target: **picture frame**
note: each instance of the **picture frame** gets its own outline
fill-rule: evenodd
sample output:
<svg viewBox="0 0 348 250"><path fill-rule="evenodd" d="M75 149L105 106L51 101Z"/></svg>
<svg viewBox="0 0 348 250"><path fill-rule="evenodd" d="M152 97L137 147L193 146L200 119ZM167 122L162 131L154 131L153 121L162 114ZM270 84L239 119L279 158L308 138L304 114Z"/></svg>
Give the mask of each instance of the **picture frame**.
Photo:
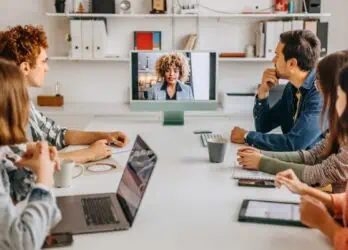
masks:
<svg viewBox="0 0 348 250"><path fill-rule="evenodd" d="M152 9L150 13L153 14L165 14L167 11L167 4L166 0L152 0Z"/></svg>
<svg viewBox="0 0 348 250"><path fill-rule="evenodd" d="M162 48L162 32L160 31L134 31L134 50L141 50L160 51Z"/></svg>

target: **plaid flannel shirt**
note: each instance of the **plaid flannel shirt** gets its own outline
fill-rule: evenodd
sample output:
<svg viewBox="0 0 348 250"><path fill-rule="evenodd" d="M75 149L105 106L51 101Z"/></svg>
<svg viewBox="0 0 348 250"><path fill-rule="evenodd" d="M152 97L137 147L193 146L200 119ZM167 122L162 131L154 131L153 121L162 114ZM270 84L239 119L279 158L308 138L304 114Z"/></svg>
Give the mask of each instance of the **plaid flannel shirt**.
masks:
<svg viewBox="0 0 348 250"><path fill-rule="evenodd" d="M20 156L15 154L11 151L10 147L4 146L0 146L0 171L5 170L8 176L8 182L11 184L4 183L6 187L11 187L6 190L10 195L12 200L18 202L24 200L32 190L35 183L35 177L31 171L24 168L18 168L14 165L16 161L20 160Z"/></svg>
<svg viewBox="0 0 348 250"><path fill-rule="evenodd" d="M47 141L50 145L54 146L59 150L67 146L64 139L67 129L63 128L58 125L51 119L45 116L40 112L36 109L33 103L31 103L30 111L31 111L29 122L30 130L31 135L26 135L35 142L38 141Z"/></svg>
<svg viewBox="0 0 348 250"><path fill-rule="evenodd" d="M49 145L54 146L59 150L67 146L64 139L67 129L63 128L58 125L51 119L47 117L37 110L33 103L31 101L30 108L30 114L29 123L27 127L27 138L29 142L47 141ZM12 151L21 156L26 150L26 144L15 145L11 146Z"/></svg>

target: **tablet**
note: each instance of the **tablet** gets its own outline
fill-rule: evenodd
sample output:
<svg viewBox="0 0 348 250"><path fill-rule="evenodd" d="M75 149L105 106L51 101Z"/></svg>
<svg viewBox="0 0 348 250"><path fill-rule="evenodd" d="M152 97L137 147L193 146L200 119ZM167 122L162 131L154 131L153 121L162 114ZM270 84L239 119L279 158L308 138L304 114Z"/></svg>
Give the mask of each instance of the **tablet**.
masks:
<svg viewBox="0 0 348 250"><path fill-rule="evenodd" d="M243 200L242 206L240 210L239 215L238 221L243 222L265 223L266 224L283 225L297 226L306 227L301 223L300 218L299 203L287 202L270 201L262 200Z"/></svg>

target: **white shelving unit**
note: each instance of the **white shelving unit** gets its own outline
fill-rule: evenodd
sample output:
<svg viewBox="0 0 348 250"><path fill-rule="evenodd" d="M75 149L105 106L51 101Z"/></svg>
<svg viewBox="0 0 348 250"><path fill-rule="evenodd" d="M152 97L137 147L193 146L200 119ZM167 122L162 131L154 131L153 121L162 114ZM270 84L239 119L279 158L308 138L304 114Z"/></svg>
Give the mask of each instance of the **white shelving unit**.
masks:
<svg viewBox="0 0 348 250"><path fill-rule="evenodd" d="M190 17L195 18L199 17L200 18L255 18L253 19L263 18L261 19L267 18L271 19L276 18L314 18L329 17L332 15L329 13L304 13L282 14L241 14L243 13L215 15L217 14L210 15L202 14L204 15L194 14L140 14L142 13L136 14L103 14L87 13L83 14L69 13L46 13L47 16L52 17L82 17L91 18L95 17L114 18L169 18L173 17L178 18L186 18Z"/></svg>
<svg viewBox="0 0 348 250"><path fill-rule="evenodd" d="M58 57L49 57L49 60L56 61L108 61L125 62L129 62L129 58L127 57L104 58L100 59L74 59L66 56L60 56L62 57L56 56ZM273 60L270 58L218 58L219 62L225 63L230 62L263 62L268 63L266 62L270 62Z"/></svg>
<svg viewBox="0 0 348 250"><path fill-rule="evenodd" d="M67 56L52 56L54 57L49 57L49 60L56 61L108 61L125 62L129 62L129 58L125 57L109 57L98 59L100 58L83 59L79 59L71 58Z"/></svg>
<svg viewBox="0 0 348 250"><path fill-rule="evenodd" d="M146 18L150 19L157 18L163 19L178 18L194 18L198 20L202 18L205 19L214 18L218 19L222 18L255 20L262 19L260 20L273 19L318 19L332 16L331 13L303 13L281 14L263 14L265 13L255 14L257 13L249 14L238 13L232 14L146 14L142 13L126 14L109 14L82 13L84 14L76 13L45 13L49 17L79 18L95 18L99 17L104 18ZM57 61L102 61L125 62L129 62L129 57L108 57L100 59L74 59L67 56L54 56L49 58L50 60ZM273 60L269 58L219 58L219 62L223 63L234 62L264 63L268 63Z"/></svg>

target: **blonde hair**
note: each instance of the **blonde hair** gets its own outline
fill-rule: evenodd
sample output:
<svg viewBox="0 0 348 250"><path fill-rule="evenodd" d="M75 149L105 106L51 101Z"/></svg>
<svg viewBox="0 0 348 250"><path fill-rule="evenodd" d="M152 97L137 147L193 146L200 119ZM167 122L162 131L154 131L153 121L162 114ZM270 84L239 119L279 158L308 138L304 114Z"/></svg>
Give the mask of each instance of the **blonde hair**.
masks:
<svg viewBox="0 0 348 250"><path fill-rule="evenodd" d="M24 77L18 66L11 62L1 59L0 60L0 109L0 146L18 144L27 142L25 131L25 128L27 124L29 115L29 98L26 86L25 87Z"/></svg>
<svg viewBox="0 0 348 250"><path fill-rule="evenodd" d="M158 76L160 79L158 80L163 80L165 76L165 72L168 71L171 66L174 66L175 68L179 68L180 73L179 80L184 83L189 79L190 71L190 69L187 57L186 57L181 53L169 53L171 54L164 55L159 58L156 63L156 72Z"/></svg>

